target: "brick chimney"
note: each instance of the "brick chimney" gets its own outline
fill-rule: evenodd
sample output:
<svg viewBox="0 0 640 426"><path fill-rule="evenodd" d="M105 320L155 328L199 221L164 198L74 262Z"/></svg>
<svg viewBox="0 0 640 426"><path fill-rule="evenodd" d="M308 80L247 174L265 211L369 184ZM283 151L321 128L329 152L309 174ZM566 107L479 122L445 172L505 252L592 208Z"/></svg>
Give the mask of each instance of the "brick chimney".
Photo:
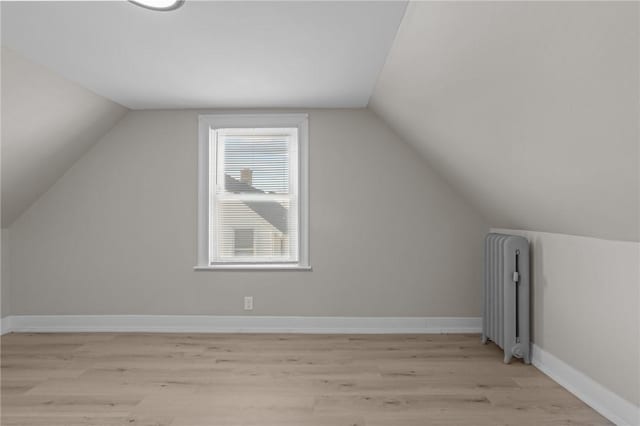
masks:
<svg viewBox="0 0 640 426"><path fill-rule="evenodd" d="M252 170L249 168L245 168L241 170L240 175L240 181L248 185L252 185Z"/></svg>

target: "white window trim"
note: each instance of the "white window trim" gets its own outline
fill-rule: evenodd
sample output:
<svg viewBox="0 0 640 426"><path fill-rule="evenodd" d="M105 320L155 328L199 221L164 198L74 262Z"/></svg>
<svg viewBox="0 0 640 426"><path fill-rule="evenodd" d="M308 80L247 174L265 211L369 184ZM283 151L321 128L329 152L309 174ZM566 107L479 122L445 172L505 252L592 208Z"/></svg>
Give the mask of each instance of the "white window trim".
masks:
<svg viewBox="0 0 640 426"><path fill-rule="evenodd" d="M280 271L293 270L311 271L309 253L309 166L308 113L296 113L293 114L199 114L198 186L197 257L197 264L193 269L198 271L217 270L276 270ZM297 263L282 263L209 264L209 247L210 193L209 186L210 148L209 137L211 128L250 128L271 127L279 128L298 127L298 172L299 196L298 240L299 259Z"/></svg>

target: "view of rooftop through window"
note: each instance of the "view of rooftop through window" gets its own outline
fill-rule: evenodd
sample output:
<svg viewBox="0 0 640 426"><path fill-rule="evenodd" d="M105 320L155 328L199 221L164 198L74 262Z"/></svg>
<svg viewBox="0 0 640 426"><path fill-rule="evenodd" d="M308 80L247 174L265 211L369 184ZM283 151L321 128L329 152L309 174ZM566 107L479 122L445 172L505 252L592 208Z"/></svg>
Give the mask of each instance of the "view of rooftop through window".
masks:
<svg viewBox="0 0 640 426"><path fill-rule="evenodd" d="M229 192L252 192L256 190L267 193L285 194L289 192L289 144L288 135L260 135L256 136L230 135L225 137L224 156L224 167L225 173L236 181L249 185L253 188L237 185L226 185L225 190Z"/></svg>

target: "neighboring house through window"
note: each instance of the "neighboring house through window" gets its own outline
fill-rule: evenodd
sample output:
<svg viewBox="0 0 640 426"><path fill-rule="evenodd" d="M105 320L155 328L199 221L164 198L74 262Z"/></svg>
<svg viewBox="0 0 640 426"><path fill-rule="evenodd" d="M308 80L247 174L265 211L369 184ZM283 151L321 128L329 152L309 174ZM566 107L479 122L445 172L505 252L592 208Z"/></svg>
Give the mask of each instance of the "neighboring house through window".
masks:
<svg viewBox="0 0 640 426"><path fill-rule="evenodd" d="M248 228L246 229L242 228L238 228L234 230L234 255L242 257L253 256L254 254L254 228Z"/></svg>
<svg viewBox="0 0 640 426"><path fill-rule="evenodd" d="M199 226L198 267L202 269L243 269L247 268L308 269L308 184L307 163L308 135L306 114L282 114L236 115L200 115Z"/></svg>

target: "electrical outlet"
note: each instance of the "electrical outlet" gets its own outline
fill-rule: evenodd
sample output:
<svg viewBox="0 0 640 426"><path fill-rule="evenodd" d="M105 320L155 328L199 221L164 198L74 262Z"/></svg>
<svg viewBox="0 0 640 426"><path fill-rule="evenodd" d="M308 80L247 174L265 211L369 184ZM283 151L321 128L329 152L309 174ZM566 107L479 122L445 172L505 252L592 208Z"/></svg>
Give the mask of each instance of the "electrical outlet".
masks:
<svg viewBox="0 0 640 426"><path fill-rule="evenodd" d="M253 297L251 296L248 296L244 297L244 310L253 310Z"/></svg>

